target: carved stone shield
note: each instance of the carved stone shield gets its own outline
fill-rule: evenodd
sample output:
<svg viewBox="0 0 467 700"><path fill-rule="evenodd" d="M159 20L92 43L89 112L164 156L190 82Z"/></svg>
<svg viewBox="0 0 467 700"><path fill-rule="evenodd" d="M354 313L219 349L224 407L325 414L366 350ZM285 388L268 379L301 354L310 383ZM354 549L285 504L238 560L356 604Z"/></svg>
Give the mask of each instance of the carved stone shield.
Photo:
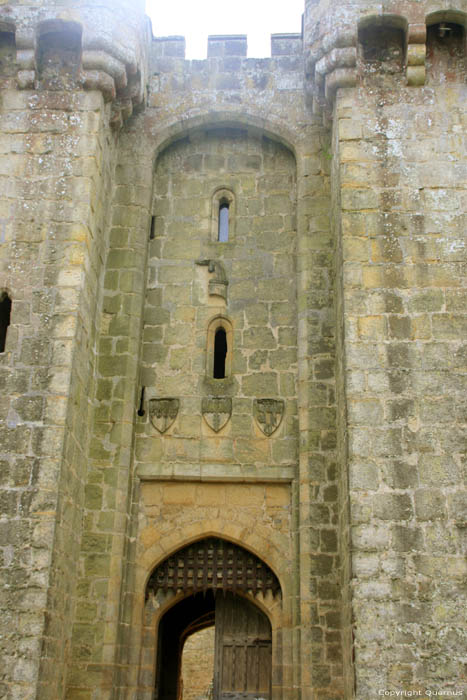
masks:
<svg viewBox="0 0 467 700"><path fill-rule="evenodd" d="M178 414L179 408L179 399L173 398L163 398L159 399L149 399L149 415L152 425L161 433L166 432L174 422Z"/></svg>
<svg viewBox="0 0 467 700"><path fill-rule="evenodd" d="M202 399L202 414L208 426L217 433L227 424L231 416L232 410L232 399L225 397L221 398L217 397L206 397Z"/></svg>
<svg viewBox="0 0 467 700"><path fill-rule="evenodd" d="M255 399L254 404L254 416L257 423L262 432L268 437L274 433L277 430L281 423L284 411L284 403L282 400L270 399Z"/></svg>

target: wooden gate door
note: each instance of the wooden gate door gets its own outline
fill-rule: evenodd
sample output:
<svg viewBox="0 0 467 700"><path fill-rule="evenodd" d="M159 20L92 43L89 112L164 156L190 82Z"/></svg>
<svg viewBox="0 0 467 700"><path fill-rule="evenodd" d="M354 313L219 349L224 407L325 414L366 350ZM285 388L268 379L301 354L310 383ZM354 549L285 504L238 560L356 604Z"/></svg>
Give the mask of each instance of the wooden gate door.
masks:
<svg viewBox="0 0 467 700"><path fill-rule="evenodd" d="M215 619L215 651L214 700L253 700L257 698L271 699L271 675L272 661L271 628L268 618L255 606L243 598L230 593L223 595L218 593L216 598Z"/></svg>

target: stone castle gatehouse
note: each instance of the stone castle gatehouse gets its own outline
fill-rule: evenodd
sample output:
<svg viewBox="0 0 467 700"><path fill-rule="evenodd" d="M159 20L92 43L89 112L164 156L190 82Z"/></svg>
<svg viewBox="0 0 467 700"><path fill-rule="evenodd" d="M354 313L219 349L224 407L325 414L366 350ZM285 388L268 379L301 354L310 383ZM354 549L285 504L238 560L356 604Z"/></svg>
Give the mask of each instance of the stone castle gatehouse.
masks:
<svg viewBox="0 0 467 700"><path fill-rule="evenodd" d="M182 37L154 38L141 0L14 0L0 5L0 697L11 700L187 700L181 666L183 645L198 631L213 629L212 700L368 700L389 695L462 697L465 693L466 457L466 215L467 193L466 128L466 0L306 0L302 34L272 36L270 59L247 58L246 36L210 36L206 60L185 61Z"/></svg>

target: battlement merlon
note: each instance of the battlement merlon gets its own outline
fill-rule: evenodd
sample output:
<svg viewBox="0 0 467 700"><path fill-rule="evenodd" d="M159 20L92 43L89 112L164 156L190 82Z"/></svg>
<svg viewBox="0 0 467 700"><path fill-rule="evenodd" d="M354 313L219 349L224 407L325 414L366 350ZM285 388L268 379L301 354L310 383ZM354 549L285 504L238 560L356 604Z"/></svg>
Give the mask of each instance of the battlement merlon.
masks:
<svg viewBox="0 0 467 700"><path fill-rule="evenodd" d="M101 90L105 100L114 102L114 121L120 121L132 113L134 107L144 102L147 79L147 56L151 33L150 22L144 11L144 0L102 0L97 4L91 0L83 0L68 7L52 2L44 3L39 6L19 4L18 0L0 8L0 28L15 35L18 67L18 87L25 89L34 88L38 81L41 42L45 42L48 36L53 35L56 41L62 37L64 47L68 46L69 36L73 35L79 45L78 57L80 62L77 68L80 82L85 89Z"/></svg>
<svg viewBox="0 0 467 700"><path fill-rule="evenodd" d="M238 57L247 59L247 35L209 35L207 43L207 59ZM303 50L302 33L281 33L279 34L271 34L271 58L275 58L301 55ZM153 56L157 58L175 58L186 59L186 41L184 36L174 35L173 36L153 37Z"/></svg>

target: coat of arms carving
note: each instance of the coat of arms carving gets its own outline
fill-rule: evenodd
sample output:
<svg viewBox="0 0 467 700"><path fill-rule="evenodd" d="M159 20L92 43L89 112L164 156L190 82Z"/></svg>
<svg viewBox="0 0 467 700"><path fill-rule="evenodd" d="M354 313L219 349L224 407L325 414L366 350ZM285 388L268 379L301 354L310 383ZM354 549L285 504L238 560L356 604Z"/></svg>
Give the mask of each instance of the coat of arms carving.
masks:
<svg viewBox="0 0 467 700"><path fill-rule="evenodd" d="M254 416L258 426L264 434L268 437L272 435L277 430L281 423L284 411L284 403L282 400L270 399L255 399L254 404Z"/></svg>
<svg viewBox="0 0 467 700"><path fill-rule="evenodd" d="M179 408L179 399L175 398L162 398L158 399L149 399L149 415L151 423L160 433L165 433L171 426L174 422L178 414Z"/></svg>
<svg viewBox="0 0 467 700"><path fill-rule="evenodd" d="M231 416L232 410L232 399L227 397L220 398L218 397L206 397L202 399L202 414L208 426L217 433L227 424Z"/></svg>

